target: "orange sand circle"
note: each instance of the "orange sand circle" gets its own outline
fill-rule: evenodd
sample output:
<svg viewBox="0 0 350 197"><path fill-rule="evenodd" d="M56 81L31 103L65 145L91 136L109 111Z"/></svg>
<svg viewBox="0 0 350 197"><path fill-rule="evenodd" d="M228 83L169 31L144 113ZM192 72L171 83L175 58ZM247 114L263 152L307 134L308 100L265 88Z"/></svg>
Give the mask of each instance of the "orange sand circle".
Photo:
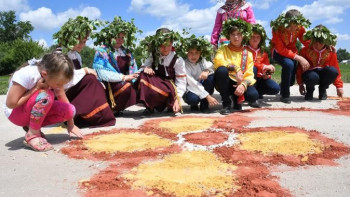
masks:
<svg viewBox="0 0 350 197"><path fill-rule="evenodd" d="M159 127L165 129L169 130L170 132L178 134L182 132L194 131L199 130L205 130L211 128L215 120L211 118L205 118L202 117L198 118L183 118L166 121L163 121L159 123Z"/></svg>
<svg viewBox="0 0 350 197"><path fill-rule="evenodd" d="M231 193L239 188L235 183L236 181L234 172L237 167L223 162L213 153L205 151L185 151L180 153L165 156L163 160L152 161L141 164L122 176L124 179L128 180L134 189L145 189L149 191L156 189L161 191L166 194L178 196L199 196L208 195L223 196Z"/></svg>
<svg viewBox="0 0 350 197"><path fill-rule="evenodd" d="M149 134L133 133L122 132L122 133L109 134L95 137L84 141L84 145L88 148L90 152L99 153L103 152L108 153L122 152L126 152L143 151L149 149L154 149L162 147L168 147L172 145L172 141L165 139L153 134Z"/></svg>
<svg viewBox="0 0 350 197"><path fill-rule="evenodd" d="M265 155L277 154L286 155L292 155L296 156L301 155L305 155L317 153L321 153L325 148L323 144L319 141L310 139L308 134L300 133L293 133L282 131L270 131L266 132L254 132L242 134L238 135L238 139L242 142L240 148L244 150L251 151L256 151L260 152Z"/></svg>

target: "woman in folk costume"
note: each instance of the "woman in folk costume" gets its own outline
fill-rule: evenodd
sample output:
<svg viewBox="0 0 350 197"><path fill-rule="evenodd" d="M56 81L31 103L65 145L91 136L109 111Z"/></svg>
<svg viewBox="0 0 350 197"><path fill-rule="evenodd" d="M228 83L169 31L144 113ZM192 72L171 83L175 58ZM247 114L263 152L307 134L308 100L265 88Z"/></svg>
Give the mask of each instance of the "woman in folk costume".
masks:
<svg viewBox="0 0 350 197"><path fill-rule="evenodd" d="M231 106L232 102L230 98L231 96L234 104L233 110L242 110L242 106L241 104L245 99L250 103L255 103L258 98L258 93L254 86L255 82L253 70L254 65L252 53L245 48L242 43L246 43L252 34L252 28L250 24L240 19L229 19L224 23L223 30L224 35L230 38L230 44L221 46L218 50L214 58L215 78L215 82L222 98L223 108L220 112L221 114L226 115L231 112Z"/></svg>
<svg viewBox="0 0 350 197"><path fill-rule="evenodd" d="M69 50L67 54L69 58L73 61L75 69L73 80L66 84L65 88L68 89L66 93L69 100L76 108L76 113L74 119L77 126L82 127L115 126L115 117L107 102L106 96L104 94L104 89L101 83L97 80L95 71L87 67L82 68L82 59L79 53L84 47L86 42L93 30L95 30L100 24L100 22L95 20L90 20L86 17L79 16L74 19L69 19L53 37L57 39L59 45Z"/></svg>
<svg viewBox="0 0 350 197"><path fill-rule="evenodd" d="M306 70L304 70L300 67L298 68L297 73L297 81L299 85L299 90L302 95L305 95L305 100L313 100L313 93L315 89L315 85L319 85L319 97L318 95L319 100L327 100L327 95L326 91L332 83L335 85L337 91L337 95L342 98L343 96L343 82L341 78L341 74L338 63L337 56L336 52L333 46L335 46L336 42L336 35L332 34L324 25L319 25L311 30L306 32L304 36L306 40L311 40L311 44L301 50L301 55L310 63L310 67ZM304 83L306 86L306 93L305 90Z"/></svg>
<svg viewBox="0 0 350 197"><path fill-rule="evenodd" d="M185 64L187 76L187 83L186 92L183 97L184 101L191 106L191 111L197 111L199 110L204 113L209 112L209 106L217 105L218 101L213 97L211 96L214 91L214 74L213 65L210 60L212 57L212 48L210 43L203 37L197 37L193 35L187 38L182 39L181 45L177 48L177 52L180 56L185 57ZM199 109L198 106L199 102L200 104Z"/></svg>
<svg viewBox="0 0 350 197"><path fill-rule="evenodd" d="M249 23L254 24L256 23L255 17L253 12L252 5L244 0L226 0L225 5L224 5L218 9L213 29L211 36L211 44L213 44L215 48L219 47L223 44L229 44L229 39L225 37L222 33L222 28L223 24L227 19L234 18L239 18Z"/></svg>
<svg viewBox="0 0 350 197"><path fill-rule="evenodd" d="M173 42L178 40L181 38L179 33L171 31L165 27L157 30L155 35L146 37L141 43L141 45L146 47L151 56L146 60L142 66L143 70L140 74L138 83L139 95L139 102L143 103L146 108L143 115L149 115L154 113L154 108L158 111L162 111L167 107L169 111L173 111L175 113L182 112L182 109L180 99L186 91L186 73L184 60L173 51Z"/></svg>
<svg viewBox="0 0 350 197"><path fill-rule="evenodd" d="M117 115L122 115L123 110L135 104L136 104L136 91L133 83L138 76L137 71L138 70L136 62L130 50L134 45L134 41L136 40L135 33L139 32L133 22L133 18L130 22L123 21L120 17L115 17L113 21L99 32L96 36L95 44L105 44L98 48L95 54L93 66L97 73L99 79L103 82L106 87L106 94L110 104L116 116Z"/></svg>
<svg viewBox="0 0 350 197"><path fill-rule="evenodd" d="M294 85L295 81L295 76L297 68L297 64L305 69L306 69L310 66L307 60L303 57L298 54L298 50L296 44L298 39L305 47L311 42L304 40L303 36L305 32L305 28L308 28L311 24L309 20L305 19L301 13L298 10L292 9L280 15L273 21L271 21L270 25L272 29L271 51L272 57L276 62L282 66L281 79L280 87L281 89L280 93L281 95L280 101L284 103L291 104L290 95L290 86Z"/></svg>
<svg viewBox="0 0 350 197"><path fill-rule="evenodd" d="M253 55L254 61L254 74L257 81L255 86L259 94L259 98L263 98L263 94L274 95L278 94L280 87L276 82L271 79L271 74L275 73L275 67L270 63L267 51L266 42L267 36L263 26L259 24L254 24L252 29L253 33L248 43L247 48Z"/></svg>

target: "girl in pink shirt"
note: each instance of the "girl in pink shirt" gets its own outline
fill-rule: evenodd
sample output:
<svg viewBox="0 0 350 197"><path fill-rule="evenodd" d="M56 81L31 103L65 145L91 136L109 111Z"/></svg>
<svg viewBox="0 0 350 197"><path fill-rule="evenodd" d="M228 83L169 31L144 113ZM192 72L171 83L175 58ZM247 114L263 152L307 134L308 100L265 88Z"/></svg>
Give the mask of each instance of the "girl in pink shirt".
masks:
<svg viewBox="0 0 350 197"><path fill-rule="evenodd" d="M252 5L244 0L226 0L225 5L224 5L218 9L217 13L213 30L211 36L211 42L215 47L216 48L221 45L224 44L228 44L229 40L222 35L220 35L222 30L222 26L223 22L230 18L239 18L249 23L254 24L256 23L255 17L253 12Z"/></svg>

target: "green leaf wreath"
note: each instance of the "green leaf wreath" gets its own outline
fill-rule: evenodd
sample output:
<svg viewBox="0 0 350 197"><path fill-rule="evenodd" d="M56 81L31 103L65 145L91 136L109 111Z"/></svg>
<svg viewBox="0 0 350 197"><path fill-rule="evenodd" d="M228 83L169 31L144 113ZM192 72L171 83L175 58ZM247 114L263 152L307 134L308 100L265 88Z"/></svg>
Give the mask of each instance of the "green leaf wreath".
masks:
<svg viewBox="0 0 350 197"><path fill-rule="evenodd" d="M272 27L272 29L276 31L277 30L280 28L287 28L291 23L295 23L295 24L303 26L305 28L306 28L310 27L311 23L308 19L307 19L301 14L297 16L291 17L287 17L286 18L285 13L278 15L277 19L271 21L270 23L270 27Z"/></svg>
<svg viewBox="0 0 350 197"><path fill-rule="evenodd" d="M124 21L120 16L118 16L98 33L92 37L96 39L94 43L96 45L105 45L111 49L112 50L114 50L114 46L116 42L116 38L118 37L120 33L125 33L125 41L123 46L132 51L135 47L135 42L137 39L135 35L137 34L135 33L142 33L142 31L137 28L134 23L134 19L133 19L129 22Z"/></svg>
<svg viewBox="0 0 350 197"><path fill-rule="evenodd" d="M176 53L180 55L182 57L187 57L187 53L189 49L195 49L199 51L201 51L201 55L200 59L203 58L209 61L210 61L213 55L212 45L211 45L209 41L202 36L198 37L192 34L190 37L182 39L176 46Z"/></svg>
<svg viewBox="0 0 350 197"><path fill-rule="evenodd" d="M337 36L333 34L329 31L329 29L322 25L319 25L317 26L311 30L307 31L304 35L304 39L307 40L311 40L312 43L317 42L323 43L324 44L328 46L335 46L337 41Z"/></svg>
<svg viewBox="0 0 350 197"><path fill-rule="evenodd" d="M153 62L157 68L158 65L158 61L156 61L160 56L159 47L162 45L168 45L170 41L175 42L179 41L183 39L181 35L177 32L172 31L168 32L164 32L160 31L153 35L146 36L140 43L140 46L144 52L143 51L142 58L143 59L145 59L152 55L154 62Z"/></svg>
<svg viewBox="0 0 350 197"><path fill-rule="evenodd" d="M58 45L68 48L70 50L72 50L75 45L79 44L80 40L86 37L92 37L93 35L93 31L97 29L97 27L101 26L103 22L102 22L98 20L89 20L87 17L79 16L74 19L70 18L61 28L59 31L53 34L53 38L58 40L57 41Z"/></svg>
<svg viewBox="0 0 350 197"><path fill-rule="evenodd" d="M230 34L231 30L235 27L237 27L238 31L242 33L243 38L243 42L241 43L247 43L251 37L252 33L252 25L239 18L231 18L223 22L223 26L222 31L223 35L228 39L230 38Z"/></svg>
<svg viewBox="0 0 350 197"><path fill-rule="evenodd" d="M252 31L253 33L257 33L261 36L261 40L259 44L259 45L261 52L265 52L269 49L268 48L266 45L266 40L269 40L269 38L268 38L265 30L263 26L259 24L253 24L252 27Z"/></svg>

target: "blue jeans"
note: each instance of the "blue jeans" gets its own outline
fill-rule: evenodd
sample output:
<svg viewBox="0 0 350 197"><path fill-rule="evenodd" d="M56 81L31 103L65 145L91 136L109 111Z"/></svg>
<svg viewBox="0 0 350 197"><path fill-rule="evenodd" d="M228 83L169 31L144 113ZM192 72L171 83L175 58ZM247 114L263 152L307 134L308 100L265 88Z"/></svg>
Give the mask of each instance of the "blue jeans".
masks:
<svg viewBox="0 0 350 197"><path fill-rule="evenodd" d="M295 82L295 78L297 67L297 62L294 60L281 55L274 51L273 54L273 58L276 62L282 66L281 79L281 85L280 83L281 89L281 96L285 98L288 98L290 95L290 86L293 86Z"/></svg>
<svg viewBox="0 0 350 197"><path fill-rule="evenodd" d="M256 81L255 88L256 88L258 92L261 96L265 94L270 95L275 95L279 93L280 89L279 85L273 80L272 79L268 79L258 78L257 75L257 69L258 68L254 67L254 73Z"/></svg>
<svg viewBox="0 0 350 197"><path fill-rule="evenodd" d="M216 70L215 75L215 80L218 90L220 93L222 99L223 105L223 107L231 106L232 102L230 98L231 95L234 103L236 106L238 97L234 93L236 89L237 88L232 86L237 84L237 83L229 78L228 71L226 67L220 67ZM259 99L258 98L259 96L258 92L254 86L248 86L246 92L244 93L245 99L246 101L250 102L254 102Z"/></svg>
<svg viewBox="0 0 350 197"><path fill-rule="evenodd" d="M319 89L324 90L328 89L330 84L332 84L334 82L338 75L339 74L337 69L335 67L329 66L327 66L323 68L318 68L310 70L307 71L303 73L302 78L303 78L303 82L306 84L306 88L307 92L313 92L315 88L315 85L319 85Z"/></svg>
<svg viewBox="0 0 350 197"><path fill-rule="evenodd" d="M200 109L207 109L209 106L209 104L206 98L202 99L197 95L189 91L190 92L185 93L183 97L184 101L188 104L192 106L194 105L198 105L199 102L200 104ZM207 79L201 82L204 87L205 90L211 95L213 94L214 90L214 75L212 74L213 75L209 75Z"/></svg>

